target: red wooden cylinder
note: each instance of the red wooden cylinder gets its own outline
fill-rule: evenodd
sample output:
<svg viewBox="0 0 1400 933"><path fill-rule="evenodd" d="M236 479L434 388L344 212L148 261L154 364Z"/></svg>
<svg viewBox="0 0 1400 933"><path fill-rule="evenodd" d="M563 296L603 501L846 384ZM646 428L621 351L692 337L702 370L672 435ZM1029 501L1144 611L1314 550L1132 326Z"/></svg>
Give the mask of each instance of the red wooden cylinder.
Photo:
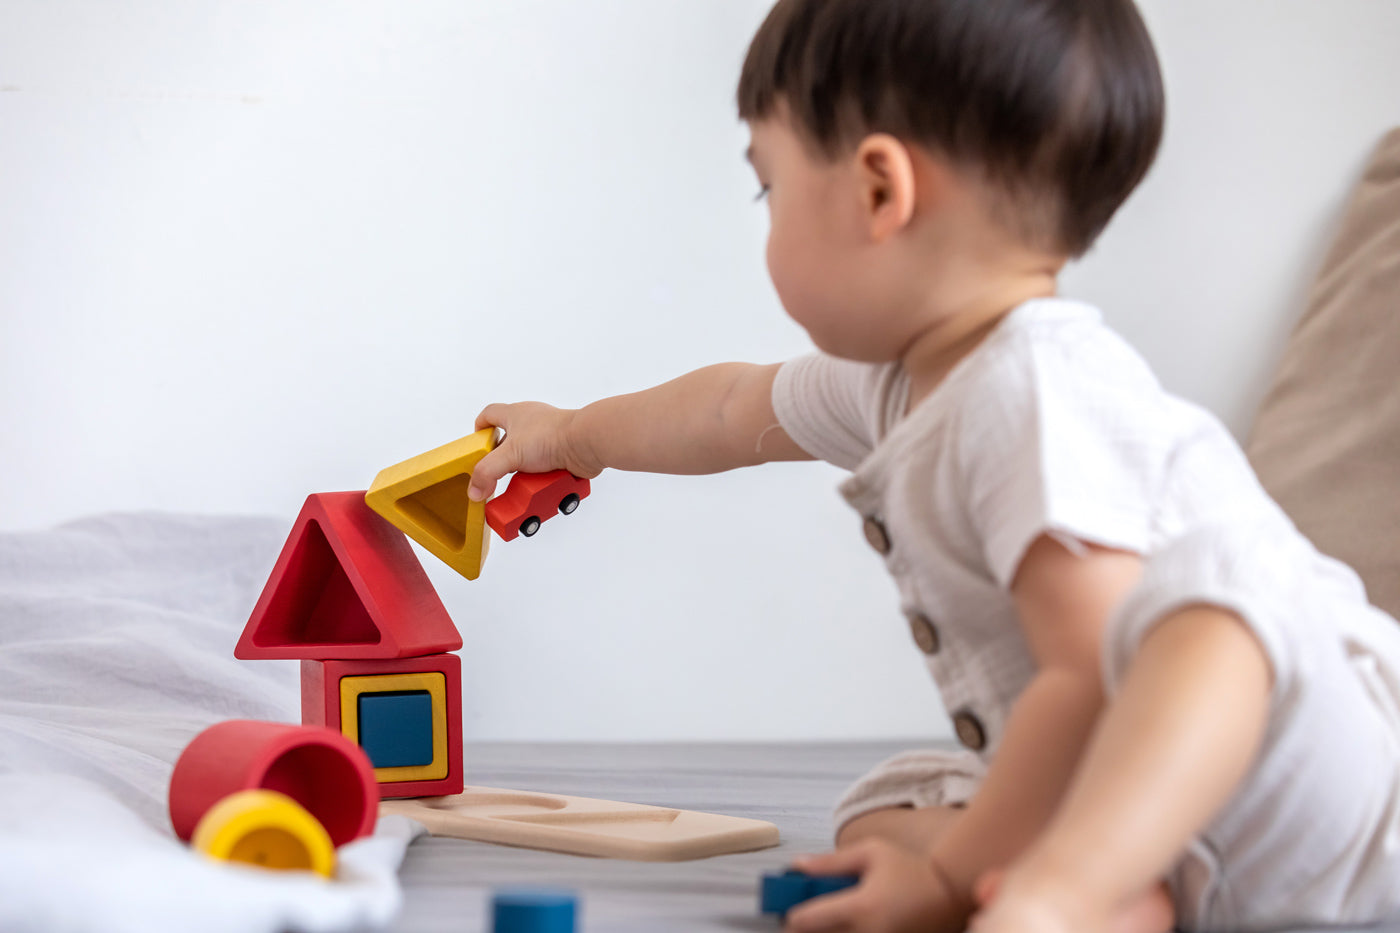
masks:
<svg viewBox="0 0 1400 933"><path fill-rule="evenodd" d="M326 728L247 720L230 720L209 727L188 744L175 765L169 789L169 808L172 825L180 839L188 841L201 817L217 802L233 792L249 789L266 789L280 792L297 801L324 825L336 847L374 831L380 794L371 763L364 750L337 731Z"/></svg>

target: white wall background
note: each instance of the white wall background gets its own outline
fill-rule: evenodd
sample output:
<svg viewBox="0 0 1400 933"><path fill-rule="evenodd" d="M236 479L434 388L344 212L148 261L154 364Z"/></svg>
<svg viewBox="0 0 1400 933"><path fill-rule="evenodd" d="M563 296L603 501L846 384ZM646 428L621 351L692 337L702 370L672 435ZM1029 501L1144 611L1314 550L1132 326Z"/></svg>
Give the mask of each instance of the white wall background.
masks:
<svg viewBox="0 0 1400 933"><path fill-rule="evenodd" d="M141 509L293 515L307 492L365 487L379 468L467 433L486 402L534 397L573 406L723 359L777 360L805 350L805 337L783 317L761 267L766 218L740 154L747 140L730 101L740 59L768 0L349 0L0 0L0 529L36 528L95 511ZM463 634L468 738L575 739L830 738L945 734L944 718L878 563L833 488L839 474L823 465L778 465L709 479L605 474L580 512L531 540L498 546L475 584L424 559ZM1171 115L1161 162L1094 254L1066 277L1066 292L1099 301L1174 389L1212 407L1243 432L1368 148L1400 115L1400 4L1368 0L1149 0L1144 6L1167 69Z"/></svg>

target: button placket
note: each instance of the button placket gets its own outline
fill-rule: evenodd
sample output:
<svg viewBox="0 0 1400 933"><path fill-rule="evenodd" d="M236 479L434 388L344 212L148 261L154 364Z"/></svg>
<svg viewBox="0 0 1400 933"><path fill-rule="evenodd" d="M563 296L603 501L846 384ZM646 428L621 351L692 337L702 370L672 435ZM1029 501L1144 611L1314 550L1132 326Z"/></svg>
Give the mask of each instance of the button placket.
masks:
<svg viewBox="0 0 1400 933"><path fill-rule="evenodd" d="M955 712L952 717L955 733L961 744L973 751L980 751L986 747L987 741L986 732L981 720L969 709L963 708Z"/></svg>
<svg viewBox="0 0 1400 933"><path fill-rule="evenodd" d="M888 556L893 547L886 527L876 516L865 516L863 524L863 529L866 540L876 552L884 556Z"/></svg>
<svg viewBox="0 0 1400 933"><path fill-rule="evenodd" d="M918 646L925 654L934 655L941 650L941 638L936 625L924 614L917 610L910 610L905 613L913 639Z"/></svg>

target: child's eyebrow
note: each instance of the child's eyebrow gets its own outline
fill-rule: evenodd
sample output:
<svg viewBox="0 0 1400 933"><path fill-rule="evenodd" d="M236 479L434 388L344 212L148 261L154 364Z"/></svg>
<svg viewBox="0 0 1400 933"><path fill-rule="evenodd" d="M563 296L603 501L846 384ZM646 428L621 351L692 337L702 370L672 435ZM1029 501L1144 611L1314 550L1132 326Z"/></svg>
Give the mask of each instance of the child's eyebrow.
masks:
<svg viewBox="0 0 1400 933"><path fill-rule="evenodd" d="M752 165L753 163L754 150L752 146L746 148L743 154L746 161Z"/></svg>

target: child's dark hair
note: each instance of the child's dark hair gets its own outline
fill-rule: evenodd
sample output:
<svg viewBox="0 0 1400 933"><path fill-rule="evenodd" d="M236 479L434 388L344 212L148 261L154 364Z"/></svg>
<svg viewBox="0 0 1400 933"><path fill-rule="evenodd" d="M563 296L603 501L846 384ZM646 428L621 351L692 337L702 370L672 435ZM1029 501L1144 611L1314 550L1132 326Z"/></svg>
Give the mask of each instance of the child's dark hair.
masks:
<svg viewBox="0 0 1400 933"><path fill-rule="evenodd" d="M753 39L741 75L737 94L740 117L749 121L773 116L781 101L798 131L818 153L833 159L871 132L884 132L926 148L981 174L995 195L994 216L1030 244L1074 257L1084 254L1149 169L1161 140L1165 107L1160 69L1148 32L1132 0L779 0Z"/></svg>

